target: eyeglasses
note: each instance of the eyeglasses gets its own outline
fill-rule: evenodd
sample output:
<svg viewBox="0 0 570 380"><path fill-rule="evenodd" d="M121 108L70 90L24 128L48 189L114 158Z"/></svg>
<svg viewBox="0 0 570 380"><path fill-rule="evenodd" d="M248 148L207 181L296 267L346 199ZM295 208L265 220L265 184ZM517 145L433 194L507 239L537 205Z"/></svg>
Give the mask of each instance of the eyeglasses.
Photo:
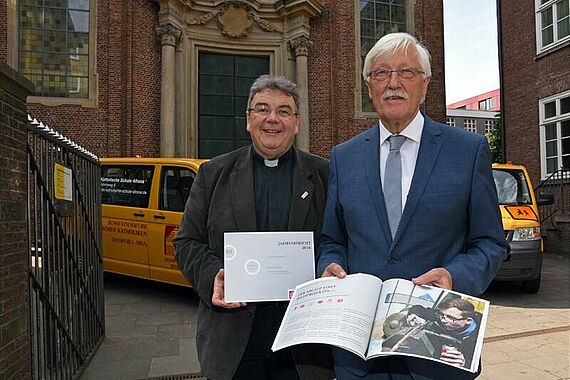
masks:
<svg viewBox="0 0 570 380"><path fill-rule="evenodd" d="M270 115L274 110L270 108L264 104L257 104L247 110L249 112L253 112L258 115L262 117L266 117ZM294 112L290 107L286 106L282 106L275 109L275 114L280 118L284 119L298 115L298 113Z"/></svg>
<svg viewBox="0 0 570 380"><path fill-rule="evenodd" d="M414 68L403 68L395 70L389 69L382 69L373 71L368 74L368 77L376 80L377 81L386 81L390 79L392 73L396 73L400 79L407 80L411 80L415 78L419 74L425 74L425 72Z"/></svg>
<svg viewBox="0 0 570 380"><path fill-rule="evenodd" d="M436 317L441 320L446 320L453 323L468 319L470 317L458 318L454 317L443 313L438 311L436 311Z"/></svg>

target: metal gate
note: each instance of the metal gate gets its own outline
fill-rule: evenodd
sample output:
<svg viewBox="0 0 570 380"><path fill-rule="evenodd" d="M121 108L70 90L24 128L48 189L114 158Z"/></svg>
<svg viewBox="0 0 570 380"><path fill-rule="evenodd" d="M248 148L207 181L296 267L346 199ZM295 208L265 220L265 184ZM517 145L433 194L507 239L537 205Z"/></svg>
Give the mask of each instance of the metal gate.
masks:
<svg viewBox="0 0 570 380"><path fill-rule="evenodd" d="M88 358L97 348L104 338L104 303L103 272L101 250L100 165L96 156L28 115L28 171L29 175L28 196L29 281L31 369L33 379L69 379L77 376L84 367Z"/></svg>

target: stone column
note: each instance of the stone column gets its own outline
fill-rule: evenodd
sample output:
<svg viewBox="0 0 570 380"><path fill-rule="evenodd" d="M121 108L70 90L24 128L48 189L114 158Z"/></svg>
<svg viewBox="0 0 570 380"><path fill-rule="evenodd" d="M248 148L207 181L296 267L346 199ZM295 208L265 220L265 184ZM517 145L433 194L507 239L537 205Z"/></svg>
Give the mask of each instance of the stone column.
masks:
<svg viewBox="0 0 570 380"><path fill-rule="evenodd" d="M183 116L183 109L185 106L182 101L184 97L184 91L186 82L185 77L186 65L185 67L182 46L183 44L182 37L176 47L175 56L176 73L175 88L175 157L184 157L187 150L188 141L186 124Z"/></svg>
<svg viewBox="0 0 570 380"><path fill-rule="evenodd" d="M161 36L162 52L161 83L161 103L160 126L160 153L161 157L174 157L175 153L175 141L176 137L175 124L175 101L176 77L175 73L176 67L175 52L176 46L180 39L181 35L181 31L172 25L169 24L157 27L157 33Z"/></svg>
<svg viewBox="0 0 570 380"><path fill-rule="evenodd" d="M310 124L309 113L308 90L308 49L312 42L306 36L301 36L294 39L289 42L291 48L295 56L296 72L296 82L300 95L301 117L301 125L300 130L296 138L296 147L305 151L309 151L310 143Z"/></svg>

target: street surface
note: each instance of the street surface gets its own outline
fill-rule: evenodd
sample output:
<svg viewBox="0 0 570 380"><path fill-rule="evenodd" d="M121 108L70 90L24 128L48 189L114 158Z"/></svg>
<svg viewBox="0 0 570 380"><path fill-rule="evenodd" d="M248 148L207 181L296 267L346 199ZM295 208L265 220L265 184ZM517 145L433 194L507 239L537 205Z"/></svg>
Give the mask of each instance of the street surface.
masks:
<svg viewBox="0 0 570 380"><path fill-rule="evenodd" d="M491 308L486 330L483 351L483 371L479 379L545 380L570 379L570 263L568 257L548 253L545 257L542 273L542 283L540 291L536 294L526 294L514 283L493 283L482 297L491 301Z"/></svg>
<svg viewBox="0 0 570 380"><path fill-rule="evenodd" d="M179 379L200 379L195 344L195 334L198 299L193 290L114 275L105 275L106 338L82 375L80 380L125 380L169 377ZM493 283L482 297L492 302L487 326L482 358L483 368L480 380L506 379L513 380L553 380L570 379L570 263L568 257L552 254L546 254L542 274L542 287L537 294L525 294L516 283Z"/></svg>

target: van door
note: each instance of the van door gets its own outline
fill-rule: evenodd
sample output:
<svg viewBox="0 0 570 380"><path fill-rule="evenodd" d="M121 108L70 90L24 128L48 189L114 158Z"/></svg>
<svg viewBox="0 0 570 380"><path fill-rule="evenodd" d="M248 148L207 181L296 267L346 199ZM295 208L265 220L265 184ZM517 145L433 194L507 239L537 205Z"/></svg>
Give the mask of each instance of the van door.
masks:
<svg viewBox="0 0 570 380"><path fill-rule="evenodd" d="M149 233L149 258L151 278L160 281L188 286L188 282L180 271L176 262L173 240L176 235L186 202L189 196L191 187L196 173L192 168L183 166L163 165L160 169L160 177L157 207L151 210L151 221Z"/></svg>
<svg viewBox="0 0 570 380"><path fill-rule="evenodd" d="M103 242L104 267L106 271L146 278L150 276L148 257L148 225L151 216L147 208L149 206L154 167L150 165L139 165L107 164L102 166L101 190L102 196L102 216Z"/></svg>

